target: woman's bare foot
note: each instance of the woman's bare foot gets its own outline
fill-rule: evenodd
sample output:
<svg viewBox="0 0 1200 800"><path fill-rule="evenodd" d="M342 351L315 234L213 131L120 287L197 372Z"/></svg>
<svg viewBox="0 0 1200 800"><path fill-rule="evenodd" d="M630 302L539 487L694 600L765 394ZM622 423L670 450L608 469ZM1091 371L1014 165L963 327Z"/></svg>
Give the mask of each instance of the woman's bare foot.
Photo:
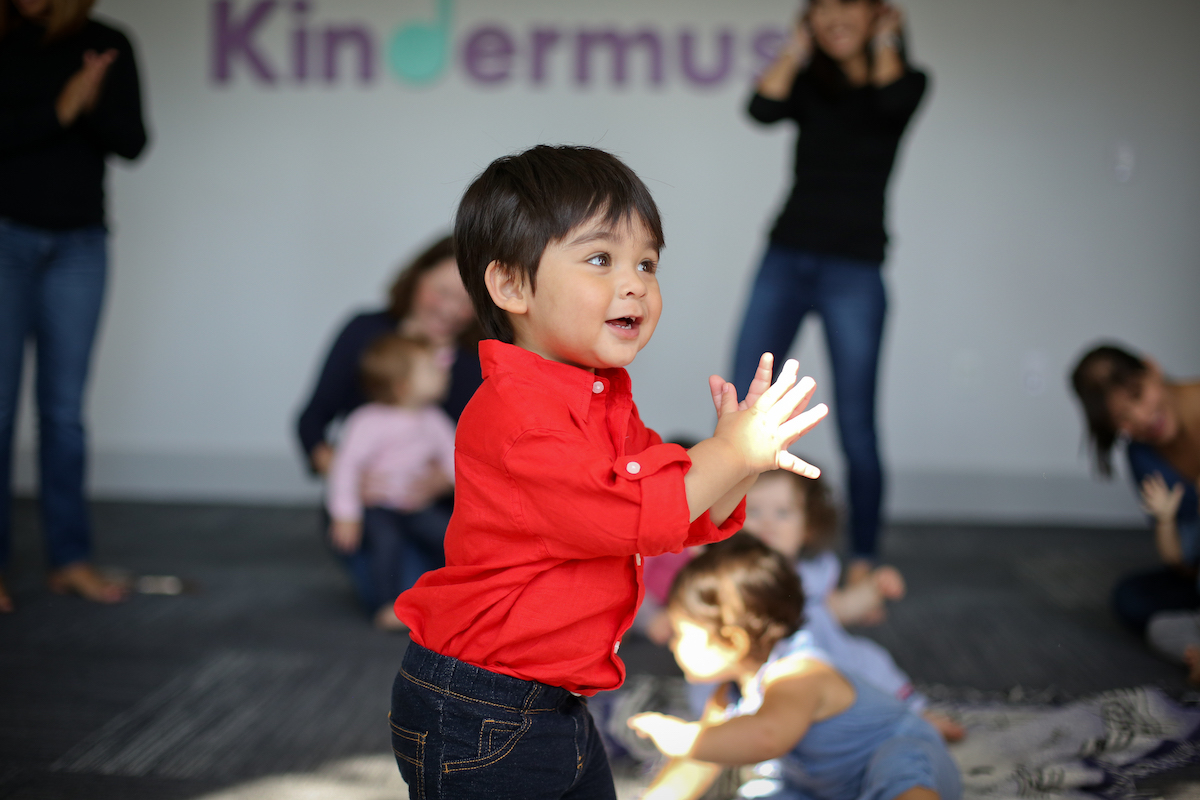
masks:
<svg viewBox="0 0 1200 800"><path fill-rule="evenodd" d="M2 578L0 578L0 613L14 613L15 607L11 596L8 592Z"/></svg>
<svg viewBox="0 0 1200 800"><path fill-rule="evenodd" d="M91 564L84 562L78 562L53 571L48 575L47 582L50 590L60 595L73 594L86 600L103 604L112 604L122 602L128 598L129 588L127 584L104 576Z"/></svg>
<svg viewBox="0 0 1200 800"><path fill-rule="evenodd" d="M395 616L393 605L385 604L376 613L373 619L373 624L377 629L390 632L407 632L410 628Z"/></svg>
<svg viewBox="0 0 1200 800"><path fill-rule="evenodd" d="M953 743L963 740L966 736L966 730L963 726L947 716L934 711L925 711L920 715L935 728L946 742Z"/></svg>

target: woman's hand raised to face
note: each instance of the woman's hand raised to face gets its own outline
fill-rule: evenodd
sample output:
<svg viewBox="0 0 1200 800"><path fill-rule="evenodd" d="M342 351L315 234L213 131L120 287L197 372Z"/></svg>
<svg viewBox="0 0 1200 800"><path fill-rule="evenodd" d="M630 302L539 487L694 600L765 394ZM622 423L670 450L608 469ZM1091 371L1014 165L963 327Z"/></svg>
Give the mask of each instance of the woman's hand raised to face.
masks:
<svg viewBox="0 0 1200 800"><path fill-rule="evenodd" d="M118 55L118 51L113 48L101 53L90 50L84 53L83 66L66 82L56 102L56 111L59 122L64 128L72 125L79 117L95 108L100 96L107 71Z"/></svg>
<svg viewBox="0 0 1200 800"><path fill-rule="evenodd" d="M883 38L899 36L903 26L903 13L898 7L884 3L881 7L875 22L874 33L874 38Z"/></svg>

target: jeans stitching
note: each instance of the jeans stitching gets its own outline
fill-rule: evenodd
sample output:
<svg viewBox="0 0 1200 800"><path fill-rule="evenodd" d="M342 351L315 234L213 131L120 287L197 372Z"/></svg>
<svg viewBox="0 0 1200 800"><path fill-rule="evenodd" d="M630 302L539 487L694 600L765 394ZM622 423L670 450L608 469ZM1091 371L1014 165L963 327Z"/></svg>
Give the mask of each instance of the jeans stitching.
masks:
<svg viewBox="0 0 1200 800"><path fill-rule="evenodd" d="M424 681L413 676L402 668L399 673L407 680L423 688L460 700L488 705L510 711L522 713L541 713L554 711L556 708L519 708L476 698L450 691Z"/></svg>
<svg viewBox="0 0 1200 800"><path fill-rule="evenodd" d="M486 718L481 726L480 733L478 751L479 757L483 757L484 751L484 733L487 732L487 749L489 753L492 750L494 733L498 730L502 729L511 735L520 727L520 723L514 723L496 719ZM493 727L488 727L490 722Z"/></svg>
<svg viewBox="0 0 1200 800"><path fill-rule="evenodd" d="M443 763L441 770L443 774L468 771L494 765L507 758L515 749L517 744L532 725L531 711L528 707L538 693L535 687L527 696L525 703L525 708L519 710L522 714L522 721L513 735L500 752L484 757L472 759L466 759Z"/></svg>
<svg viewBox="0 0 1200 800"><path fill-rule="evenodd" d="M419 733L402 728L393 721L389 712L389 723L394 736L416 743L416 759L399 752L395 747L391 748L396 757L414 765L417 785L417 800L423 800L426 796L425 790L424 771L425 745L427 733Z"/></svg>

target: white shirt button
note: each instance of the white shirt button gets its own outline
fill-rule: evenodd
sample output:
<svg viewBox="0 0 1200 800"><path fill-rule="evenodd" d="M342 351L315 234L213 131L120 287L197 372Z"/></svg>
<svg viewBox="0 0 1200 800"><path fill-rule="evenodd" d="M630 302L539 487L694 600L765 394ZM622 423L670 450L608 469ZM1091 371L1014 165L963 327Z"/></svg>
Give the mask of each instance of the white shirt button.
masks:
<svg viewBox="0 0 1200 800"><path fill-rule="evenodd" d="M601 381L597 380L593 384L592 388L593 392L597 394L601 393L604 389L604 385Z"/></svg>
<svg viewBox="0 0 1200 800"><path fill-rule="evenodd" d="M635 461L631 461L627 463L626 467L628 474L635 475L639 473L641 469L641 465Z"/></svg>
<svg viewBox="0 0 1200 800"><path fill-rule="evenodd" d="M642 563L642 558L640 554L641 553L635 553L635 562L639 567Z"/></svg>
<svg viewBox="0 0 1200 800"><path fill-rule="evenodd" d="M618 641L614 643L613 650L614 654L618 653L621 642L619 641Z"/></svg>

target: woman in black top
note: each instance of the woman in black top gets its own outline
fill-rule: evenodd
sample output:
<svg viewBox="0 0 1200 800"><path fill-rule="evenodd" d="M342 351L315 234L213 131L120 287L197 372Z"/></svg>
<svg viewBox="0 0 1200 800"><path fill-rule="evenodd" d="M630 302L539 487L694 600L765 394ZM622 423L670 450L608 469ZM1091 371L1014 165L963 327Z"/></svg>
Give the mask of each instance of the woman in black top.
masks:
<svg viewBox="0 0 1200 800"><path fill-rule="evenodd" d="M0 569L5 565L9 550L12 441L25 345L32 338L36 347L41 505L52 589L100 602L117 602L125 596L126 587L101 575L91 564L91 528L84 492L85 448L82 407L93 341L99 320L107 269L107 234L104 209L104 179L108 154L137 158L146 144L136 63L130 42L122 32L88 18L91 0L0 0ZM0 582L0 611L12 611L12 600Z"/></svg>
<svg viewBox="0 0 1200 800"><path fill-rule="evenodd" d="M814 311L822 316L835 382L835 412L849 474L849 521L852 548L851 581L866 576L876 553L883 480L875 433L876 374L887 301L880 271L887 239L884 224L885 193L899 141L925 90L927 76L906 64L900 12L877 0L812 0L805 8L793 34L759 82L748 111L754 119L767 124L789 119L799 124L792 191L774 227L750 297L735 353L734 382L743 393L748 389L762 352L772 352L780 366L807 312Z"/></svg>

